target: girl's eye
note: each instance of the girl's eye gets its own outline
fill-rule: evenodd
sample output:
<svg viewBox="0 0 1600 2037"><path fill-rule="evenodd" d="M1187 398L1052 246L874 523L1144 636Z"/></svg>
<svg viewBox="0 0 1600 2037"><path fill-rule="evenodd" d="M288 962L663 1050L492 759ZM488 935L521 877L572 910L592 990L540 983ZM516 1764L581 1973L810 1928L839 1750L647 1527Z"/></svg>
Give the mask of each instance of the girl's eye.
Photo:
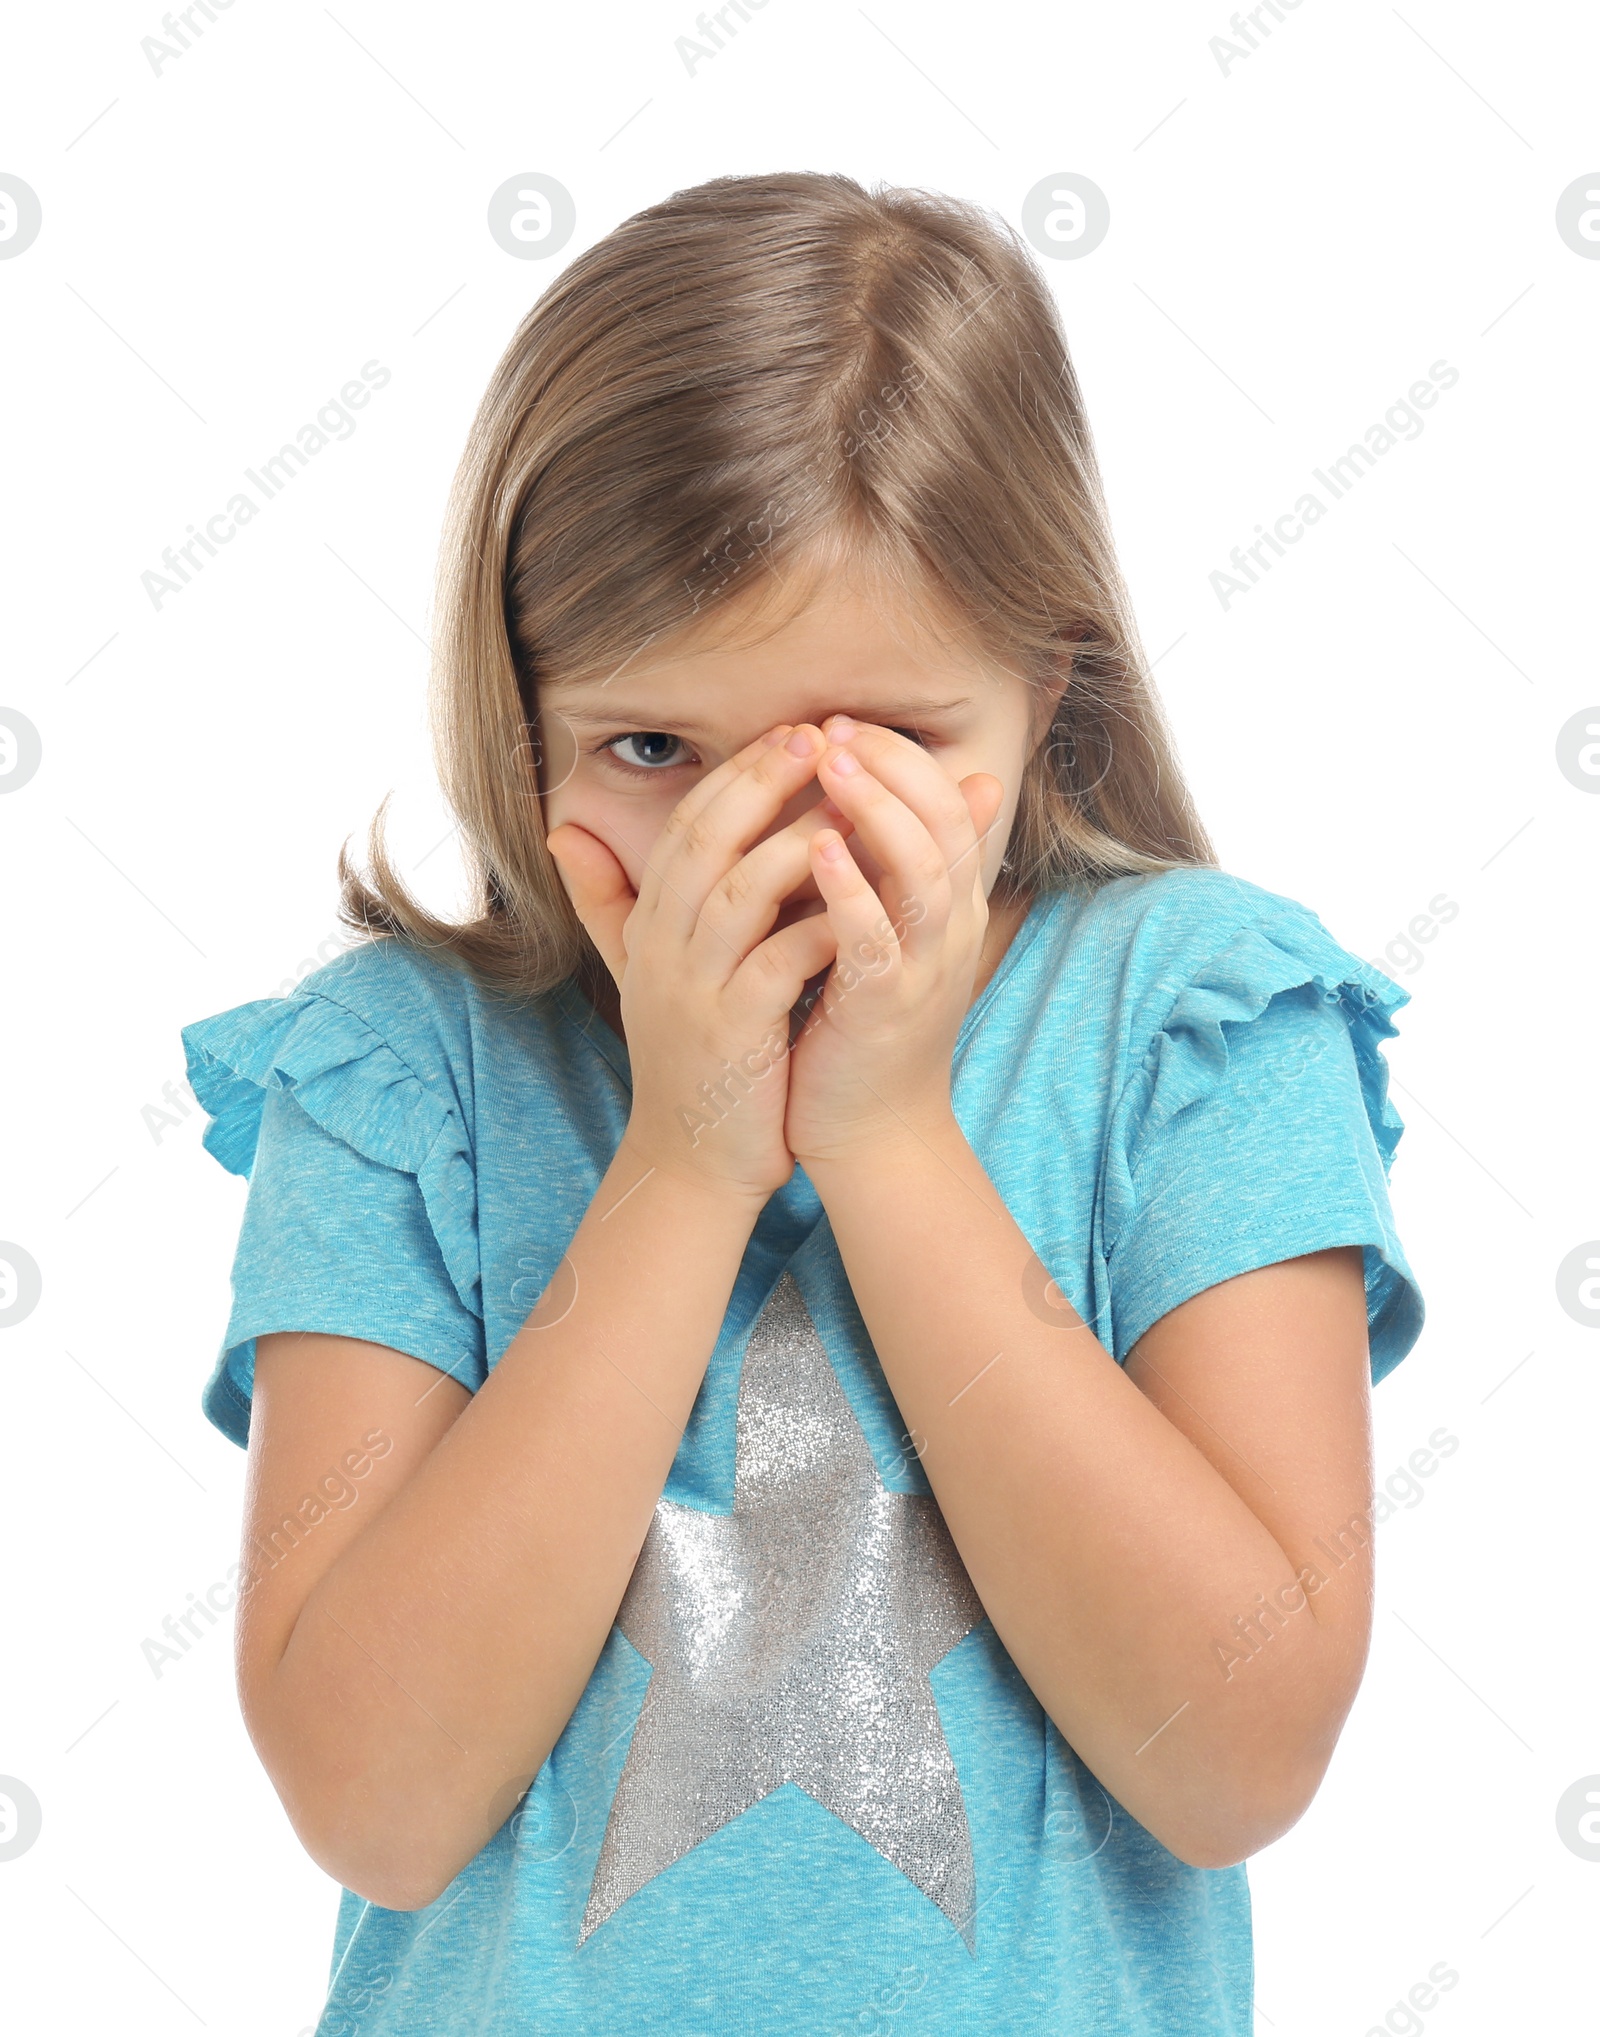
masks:
<svg viewBox="0 0 1600 2037"><path fill-rule="evenodd" d="M926 747L926 738L919 730L908 728L891 728L890 732L900 734L920 746Z"/></svg>
<svg viewBox="0 0 1600 2037"><path fill-rule="evenodd" d="M614 738L602 746L604 753L622 768L646 773L674 766L687 760L686 747L680 738L663 732L635 731Z"/></svg>

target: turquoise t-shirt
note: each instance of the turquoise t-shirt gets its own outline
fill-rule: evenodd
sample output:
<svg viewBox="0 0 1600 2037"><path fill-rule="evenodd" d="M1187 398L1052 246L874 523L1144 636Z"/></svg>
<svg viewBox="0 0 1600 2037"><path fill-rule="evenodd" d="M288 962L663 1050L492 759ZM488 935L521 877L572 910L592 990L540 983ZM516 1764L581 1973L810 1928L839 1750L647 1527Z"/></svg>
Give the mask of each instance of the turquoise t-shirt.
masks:
<svg viewBox="0 0 1600 2037"><path fill-rule="evenodd" d="M322 2037L612 2037L634 2032L689 2037L1253 2037L1251 1922L1246 1870L1186 1867L1107 1794L1040 1708L976 1602L867 1337L819 1199L800 1169L761 1215L633 1582L581 1702L521 1806L431 1908L407 1914L342 1894ZM952 1062L955 1115L1039 1259L1039 1308L1053 1280L1119 1363L1151 1324L1191 1295L1248 1270L1334 1245L1363 1246L1373 1382L1403 1359L1422 1327L1422 1299L1395 1232L1386 1182L1400 1132L1379 1047L1407 993L1341 947L1304 907L1214 869L1181 869L1038 898L962 1027ZM627 1051L570 984L521 1004L492 995L449 956L381 939L308 976L292 995L248 1003L183 1029L190 1079L208 1114L207 1149L250 1185L233 1272L233 1309L202 1406L224 1434L246 1442L257 1335L314 1330L392 1345L478 1388L550 1281L618 1146L630 1108Z"/></svg>

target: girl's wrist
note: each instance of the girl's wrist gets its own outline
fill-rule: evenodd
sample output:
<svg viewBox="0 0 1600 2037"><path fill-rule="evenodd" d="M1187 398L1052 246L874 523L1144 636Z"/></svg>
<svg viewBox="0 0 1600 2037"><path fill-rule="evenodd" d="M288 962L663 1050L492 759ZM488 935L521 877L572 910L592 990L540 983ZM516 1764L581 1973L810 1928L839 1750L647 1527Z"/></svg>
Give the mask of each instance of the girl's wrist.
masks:
<svg viewBox="0 0 1600 2037"><path fill-rule="evenodd" d="M619 1195L668 1192L697 1199L712 1216L729 1215L751 1229L779 1183L769 1186L753 1184L703 1168L663 1151L659 1141L631 1120L610 1169Z"/></svg>
<svg viewBox="0 0 1600 2037"><path fill-rule="evenodd" d="M855 1181L877 1178L887 1186L910 1170L916 1173L949 1161L967 1142L952 1109L946 1106L879 1119L855 1132L828 1139L814 1151L795 1155L820 1196L826 1197L828 1187L846 1178Z"/></svg>

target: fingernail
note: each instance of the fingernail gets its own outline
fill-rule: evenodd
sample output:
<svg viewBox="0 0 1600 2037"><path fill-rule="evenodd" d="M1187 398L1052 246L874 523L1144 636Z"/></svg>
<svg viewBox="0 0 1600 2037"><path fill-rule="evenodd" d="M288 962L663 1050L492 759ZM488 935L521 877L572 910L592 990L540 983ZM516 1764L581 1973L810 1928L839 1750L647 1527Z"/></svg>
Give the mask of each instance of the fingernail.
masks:
<svg viewBox="0 0 1600 2037"><path fill-rule="evenodd" d="M842 838L836 834L819 836L819 853L826 861L835 862L842 859L845 853L845 847Z"/></svg>
<svg viewBox="0 0 1600 2037"><path fill-rule="evenodd" d="M785 738L789 733L792 725L780 725L767 733L762 740L764 747L772 747Z"/></svg>
<svg viewBox="0 0 1600 2037"><path fill-rule="evenodd" d="M798 758L806 757L814 751L815 743L813 731L808 727L803 725L796 728L789 737L785 746L788 752Z"/></svg>
<svg viewBox="0 0 1600 2037"><path fill-rule="evenodd" d="M840 714L832 717L827 725L827 731L832 741L841 744L852 740L857 731L857 724L848 716Z"/></svg>
<svg viewBox="0 0 1600 2037"><path fill-rule="evenodd" d="M843 776L858 773L861 768L858 761L847 751L829 757L828 762L836 773Z"/></svg>

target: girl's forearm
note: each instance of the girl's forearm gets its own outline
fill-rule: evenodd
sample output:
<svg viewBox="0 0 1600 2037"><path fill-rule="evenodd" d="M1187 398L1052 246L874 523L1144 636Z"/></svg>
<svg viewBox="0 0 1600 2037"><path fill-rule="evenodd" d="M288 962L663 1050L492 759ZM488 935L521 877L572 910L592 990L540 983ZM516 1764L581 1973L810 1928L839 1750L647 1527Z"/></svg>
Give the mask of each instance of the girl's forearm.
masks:
<svg viewBox="0 0 1600 2037"><path fill-rule="evenodd" d="M1299 1597L1300 1617L1280 1618L1258 1664L1247 1652L1261 1606L1293 1605L1299 1565L1315 1560L1312 1550L1286 1550L1214 1466L1128 1377L1069 1306L1032 1308L1046 1281L1031 1248L953 1118L929 1135L880 1142L849 1161L808 1162L865 1323L952 1535L997 1633L1041 1704L1090 1769L1134 1816L1190 1865L1225 1866L1266 1844L1299 1816L1320 1778L1355 1689L1345 1651ZM1220 1668L1219 1642L1253 1667L1235 1679ZM1329 1594L1361 1588L1353 1573Z"/></svg>
<svg viewBox="0 0 1600 2037"><path fill-rule="evenodd" d="M310 1592L250 1725L299 1830L324 1868L392 1908L413 1908L433 1899L492 1836L538 1771L577 1703L611 1628L704 1375L762 1198L650 1172L624 1141L548 1290L488 1378L414 1476Z"/></svg>

